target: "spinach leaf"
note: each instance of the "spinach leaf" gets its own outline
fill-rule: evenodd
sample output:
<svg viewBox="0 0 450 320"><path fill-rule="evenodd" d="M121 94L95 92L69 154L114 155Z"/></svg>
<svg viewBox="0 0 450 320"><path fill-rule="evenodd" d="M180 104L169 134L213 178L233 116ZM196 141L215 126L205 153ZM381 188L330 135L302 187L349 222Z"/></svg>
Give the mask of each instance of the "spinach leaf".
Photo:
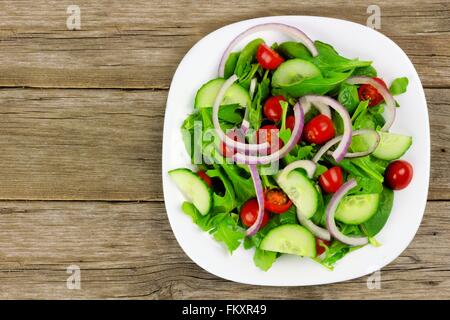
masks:
<svg viewBox="0 0 450 320"><path fill-rule="evenodd" d="M229 56L225 64L224 71L224 78L226 79L233 75L238 61L239 55L240 57L240 52L232 52Z"/></svg>
<svg viewBox="0 0 450 320"><path fill-rule="evenodd" d="M251 108L249 108L248 119L251 127L255 130L259 130L262 120L262 105L264 101L268 96L270 92L270 81L268 77L268 71L266 71L261 81L257 86L256 94L252 102Z"/></svg>
<svg viewBox="0 0 450 320"><path fill-rule="evenodd" d="M334 240L325 252L323 258L321 259L318 258L317 261L328 269L333 270L336 263L338 261L348 254L349 253L355 250L361 248L359 247L351 247L336 240Z"/></svg>
<svg viewBox="0 0 450 320"><path fill-rule="evenodd" d="M360 100L359 99L357 86L344 83L343 83L340 88L338 96L338 100L347 110L350 114L354 112L358 105Z"/></svg>
<svg viewBox="0 0 450 320"><path fill-rule="evenodd" d="M278 255L276 252L261 250L263 249L256 248L254 253L253 260L256 266L262 270L265 271L269 270L272 265L275 261Z"/></svg>
<svg viewBox="0 0 450 320"><path fill-rule="evenodd" d="M238 215L231 213L224 213L201 215L192 203L188 202L184 202L182 205L182 209L184 213L191 217L194 223L198 225L202 230L210 233L217 241L222 242L227 246L229 251L233 252L240 244L245 235L244 230L238 226Z"/></svg>
<svg viewBox="0 0 450 320"><path fill-rule="evenodd" d="M283 56L288 59L298 58L306 60L311 60L312 56L308 49L301 43L292 41L288 41L283 43L278 46L277 51L277 52Z"/></svg>
<svg viewBox="0 0 450 320"><path fill-rule="evenodd" d="M246 89L249 90L250 85L251 81L255 76L257 72L261 69L260 65L257 63L253 64L252 64L250 71L240 80L239 79L239 84Z"/></svg>
<svg viewBox="0 0 450 320"><path fill-rule="evenodd" d="M209 170L205 172L209 177L219 179L223 186L223 192L218 192L214 189L213 196L213 202L214 206L212 211L216 213L219 212L223 212L227 213L232 211L236 206L236 200L234 191L233 186L227 177L222 173L221 169L218 166L214 169Z"/></svg>
<svg viewBox="0 0 450 320"><path fill-rule="evenodd" d="M406 92L409 81L407 77L400 77L402 78L397 78L392 82L390 87L389 89L392 95L398 95L403 93Z"/></svg>
<svg viewBox="0 0 450 320"><path fill-rule="evenodd" d="M355 68L355 69L353 73L354 76L360 76L375 77L377 76L377 72L375 68L371 65L362 67Z"/></svg>
<svg viewBox="0 0 450 320"><path fill-rule="evenodd" d="M254 186L251 176L241 168L236 165L226 163L222 163L222 167L232 184L234 189L237 201L237 206L240 207L243 203L251 198L256 197Z"/></svg>
<svg viewBox="0 0 450 320"><path fill-rule="evenodd" d="M394 198L394 193L391 189L384 187L382 192L380 195L380 201L378 209L374 216L366 222L362 224L362 228L365 234L370 237L373 237L380 232L386 223L390 215L392 209Z"/></svg>
<svg viewBox="0 0 450 320"><path fill-rule="evenodd" d="M255 56L258 48L260 44L264 43L264 40L258 38L248 43L241 52L237 60L235 71L235 73L241 80L250 72L252 68L252 64L255 60Z"/></svg>

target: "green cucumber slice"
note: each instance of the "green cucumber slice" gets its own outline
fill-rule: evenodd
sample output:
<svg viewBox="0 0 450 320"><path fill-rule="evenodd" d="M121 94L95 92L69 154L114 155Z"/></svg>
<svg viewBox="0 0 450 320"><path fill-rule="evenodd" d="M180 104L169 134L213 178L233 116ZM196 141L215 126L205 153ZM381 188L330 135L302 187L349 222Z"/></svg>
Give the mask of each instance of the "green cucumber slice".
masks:
<svg viewBox="0 0 450 320"><path fill-rule="evenodd" d="M221 78L217 78L210 81L203 85L198 91L196 95L195 100L194 107L199 108L212 107L220 89L224 85L225 80ZM251 100L248 91L239 85L234 83L226 92L222 101L221 105L225 105L238 104L243 107L251 106Z"/></svg>
<svg viewBox="0 0 450 320"><path fill-rule="evenodd" d="M335 215L335 219L339 221L343 222L347 224L356 225L363 223L370 219L377 211L379 205L380 195L378 194L363 194L359 195L352 195L344 197L339 204Z"/></svg>
<svg viewBox="0 0 450 320"><path fill-rule="evenodd" d="M384 132L380 132L381 139L379 144L373 153L373 157L374 156L380 159L387 160L393 160L397 159L401 157L405 154L412 144L412 137L404 135Z"/></svg>
<svg viewBox="0 0 450 320"><path fill-rule="evenodd" d="M272 80L272 84L274 87L278 87L291 85L295 83L300 82L305 79L318 77L322 77L320 70L312 63L308 61L300 59L292 59L284 62L277 68L273 75Z"/></svg>
<svg viewBox="0 0 450 320"><path fill-rule="evenodd" d="M268 251L297 255L307 257L316 257L316 243L314 235L308 229L296 224L286 224L277 227L269 231L269 233L265 236L260 245L260 249Z"/></svg>
<svg viewBox="0 0 450 320"><path fill-rule="evenodd" d="M202 215L205 215L211 210L213 202L213 196L211 188L195 173L189 169L185 168L180 168L169 171L169 175L186 198L194 204L194 205Z"/></svg>

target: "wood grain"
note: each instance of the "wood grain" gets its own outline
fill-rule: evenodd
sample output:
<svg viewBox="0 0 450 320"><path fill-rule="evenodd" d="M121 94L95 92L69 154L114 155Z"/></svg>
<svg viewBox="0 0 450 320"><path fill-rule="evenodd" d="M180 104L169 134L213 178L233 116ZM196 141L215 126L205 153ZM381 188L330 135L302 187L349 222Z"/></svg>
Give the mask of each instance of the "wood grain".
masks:
<svg viewBox="0 0 450 320"><path fill-rule="evenodd" d="M0 187L0 199L53 200L163 200L161 185L161 149L163 117L167 91L115 90L63 90L5 89L0 91L0 149L0 176L2 180ZM432 140L432 167L429 199L450 200L450 178L447 173L450 168L448 158L450 135L450 92L437 89L427 89L426 94L429 103Z"/></svg>
<svg viewBox="0 0 450 320"><path fill-rule="evenodd" d="M246 2L235 0L225 2L205 0L197 1L150 1L142 0L126 1L76 1L81 10L81 31L67 31L66 25L68 1L15 1L5 0L0 2L0 75L0 86L9 87L24 86L28 87L101 88L168 88L176 66L193 44L212 31L227 24L245 19L270 15L314 15L334 17L366 24L368 1L353 1L349 7L346 1L324 1L319 7L315 2L271 1ZM377 2L381 9L382 19L382 32L391 37L410 55L426 87L450 87L449 43L448 36L450 29L448 21L449 8L448 1L425 2L404 0L395 2L385 1ZM190 14L185 14L187 7Z"/></svg>
<svg viewBox="0 0 450 320"><path fill-rule="evenodd" d="M381 290L371 290L367 289L367 276L343 283L326 286L288 288L278 287L270 288L237 284L216 277L202 270L185 255L175 240L167 220L163 203L156 202L138 203L112 203L56 202L0 202L0 249L2 262L0 266L0 298L139 298L162 299L208 298L227 299L245 298L256 299L317 299L326 298L330 299L373 298L389 299L402 298L450 298L449 232L450 222L448 215L450 202L429 202L421 228L409 248L396 260L381 271ZM81 270L81 290L68 290L66 286L66 268L71 265L78 265Z"/></svg>

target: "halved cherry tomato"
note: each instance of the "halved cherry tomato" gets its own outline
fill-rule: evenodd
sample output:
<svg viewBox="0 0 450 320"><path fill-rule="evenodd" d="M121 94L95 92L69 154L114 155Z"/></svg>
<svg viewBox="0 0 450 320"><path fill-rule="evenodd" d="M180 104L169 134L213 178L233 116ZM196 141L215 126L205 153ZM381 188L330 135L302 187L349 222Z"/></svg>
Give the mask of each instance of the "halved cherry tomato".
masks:
<svg viewBox="0 0 450 320"><path fill-rule="evenodd" d="M212 187L212 179L204 172L206 171L198 171L197 174L209 187Z"/></svg>
<svg viewBox="0 0 450 320"><path fill-rule="evenodd" d="M268 142L271 145L268 151L268 155L269 154L283 147L283 142L279 137L278 140L278 146L276 146L276 137L272 138L272 134L274 134L278 136L279 129L274 125L265 125L258 130L257 135L257 142L260 143Z"/></svg>
<svg viewBox="0 0 450 320"><path fill-rule="evenodd" d="M307 142L312 143L319 144L323 144L335 136L335 131L332 120L328 117L322 114L315 117L306 124L304 131L304 138Z"/></svg>
<svg viewBox="0 0 450 320"><path fill-rule="evenodd" d="M255 222L256 221L259 209L259 205L257 200L258 199L254 198L249 200L241 207L240 216L240 218L243 224L244 225L248 227L252 226ZM261 226L261 228L265 226L269 220L269 212L266 210L264 210L264 214Z"/></svg>
<svg viewBox="0 0 450 320"><path fill-rule="evenodd" d="M329 241L317 238L316 239L316 252L317 256L318 256L325 252L325 250L326 250L324 246L325 246L329 247L331 244L331 242Z"/></svg>
<svg viewBox="0 0 450 320"><path fill-rule="evenodd" d="M371 107L377 105L384 100L383 99L383 98L376 88L375 88L369 84L364 84L359 87L358 91L359 99L362 100L369 100L369 105L367 106ZM387 89L387 86L383 80L379 78L376 77L372 78L372 79L379 83Z"/></svg>
<svg viewBox="0 0 450 320"><path fill-rule="evenodd" d="M221 153L224 157L232 157L236 152L235 148L228 147L224 142L222 142ZM236 131L235 130L228 132L226 135L230 138L237 142L244 142L244 138Z"/></svg>
<svg viewBox="0 0 450 320"><path fill-rule="evenodd" d="M276 122L280 121L282 117L283 113L282 106L281 108L280 101L285 101L284 97L282 96L274 96L267 99L264 105L263 111L266 118L271 121Z"/></svg>
<svg viewBox="0 0 450 320"><path fill-rule="evenodd" d="M265 44L261 44L258 48L256 55L256 57L259 63L264 69L273 70L277 68L284 60L280 55L268 46Z"/></svg>
<svg viewBox="0 0 450 320"><path fill-rule="evenodd" d="M407 187L411 181L413 176L413 169L412 165L408 162L403 160L398 160L390 163L386 169L385 176L386 182L391 189L395 190L399 190L403 189Z"/></svg>
<svg viewBox="0 0 450 320"><path fill-rule="evenodd" d="M331 168L322 174L319 179L319 183L322 189L328 193L333 193L335 192L342 186L343 182L343 175L342 170L340 167L336 166Z"/></svg>
<svg viewBox="0 0 450 320"><path fill-rule="evenodd" d="M290 115L286 117L286 121L285 126L286 124L286 129L290 129L292 134L295 124L295 117L294 115ZM298 143L302 142L301 141L301 136L297 142Z"/></svg>
<svg viewBox="0 0 450 320"><path fill-rule="evenodd" d="M265 208L266 209L271 212L274 213L280 214L285 212L292 206L292 202L284 192L280 189L268 189L265 193L265 200L264 204Z"/></svg>

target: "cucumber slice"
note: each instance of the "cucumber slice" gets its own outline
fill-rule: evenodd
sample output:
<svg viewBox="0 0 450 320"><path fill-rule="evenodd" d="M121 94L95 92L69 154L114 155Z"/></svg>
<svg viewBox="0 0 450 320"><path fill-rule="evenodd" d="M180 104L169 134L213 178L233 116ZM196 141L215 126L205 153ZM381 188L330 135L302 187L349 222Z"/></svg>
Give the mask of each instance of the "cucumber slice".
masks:
<svg viewBox="0 0 450 320"><path fill-rule="evenodd" d="M336 220L343 222L347 224L356 225L363 223L370 219L377 211L379 205L380 195L378 194L363 194L361 195L353 195L344 197L339 204L335 216Z"/></svg>
<svg viewBox="0 0 450 320"><path fill-rule="evenodd" d="M380 132L381 139L379 144L373 153L374 156L380 159L387 160L394 160L399 158L403 156L412 144L412 137L398 134L384 132Z"/></svg>
<svg viewBox="0 0 450 320"><path fill-rule="evenodd" d="M312 63L308 61L300 59L291 59L281 64L276 70L273 75L272 80L272 84L274 87L278 87L290 85L301 81L308 78L312 78L321 76L320 70Z"/></svg>
<svg viewBox="0 0 450 320"><path fill-rule="evenodd" d="M217 95L225 80L221 78L217 78L208 82L201 87L196 94L194 106L195 108L199 108L212 107ZM242 87L235 83L227 90L225 94L221 104L224 105L239 104L244 107L251 105L251 100L248 92Z"/></svg>
<svg viewBox="0 0 450 320"><path fill-rule="evenodd" d="M308 257L316 257L316 243L314 235L308 229L296 224L286 224L277 227L269 231L260 244L260 249L268 251L291 254Z"/></svg>
<svg viewBox="0 0 450 320"><path fill-rule="evenodd" d="M304 174L294 170L289 173L287 177L283 178L276 178L279 185L292 201L300 210L306 218L310 218L317 212L319 195L317 190L313 182L308 178Z"/></svg>
<svg viewBox="0 0 450 320"><path fill-rule="evenodd" d="M213 197L211 188L195 173L190 170L186 168L181 168L169 171L170 176L176 184L179 189L188 200L191 201L201 214L205 215L211 210L213 202Z"/></svg>

